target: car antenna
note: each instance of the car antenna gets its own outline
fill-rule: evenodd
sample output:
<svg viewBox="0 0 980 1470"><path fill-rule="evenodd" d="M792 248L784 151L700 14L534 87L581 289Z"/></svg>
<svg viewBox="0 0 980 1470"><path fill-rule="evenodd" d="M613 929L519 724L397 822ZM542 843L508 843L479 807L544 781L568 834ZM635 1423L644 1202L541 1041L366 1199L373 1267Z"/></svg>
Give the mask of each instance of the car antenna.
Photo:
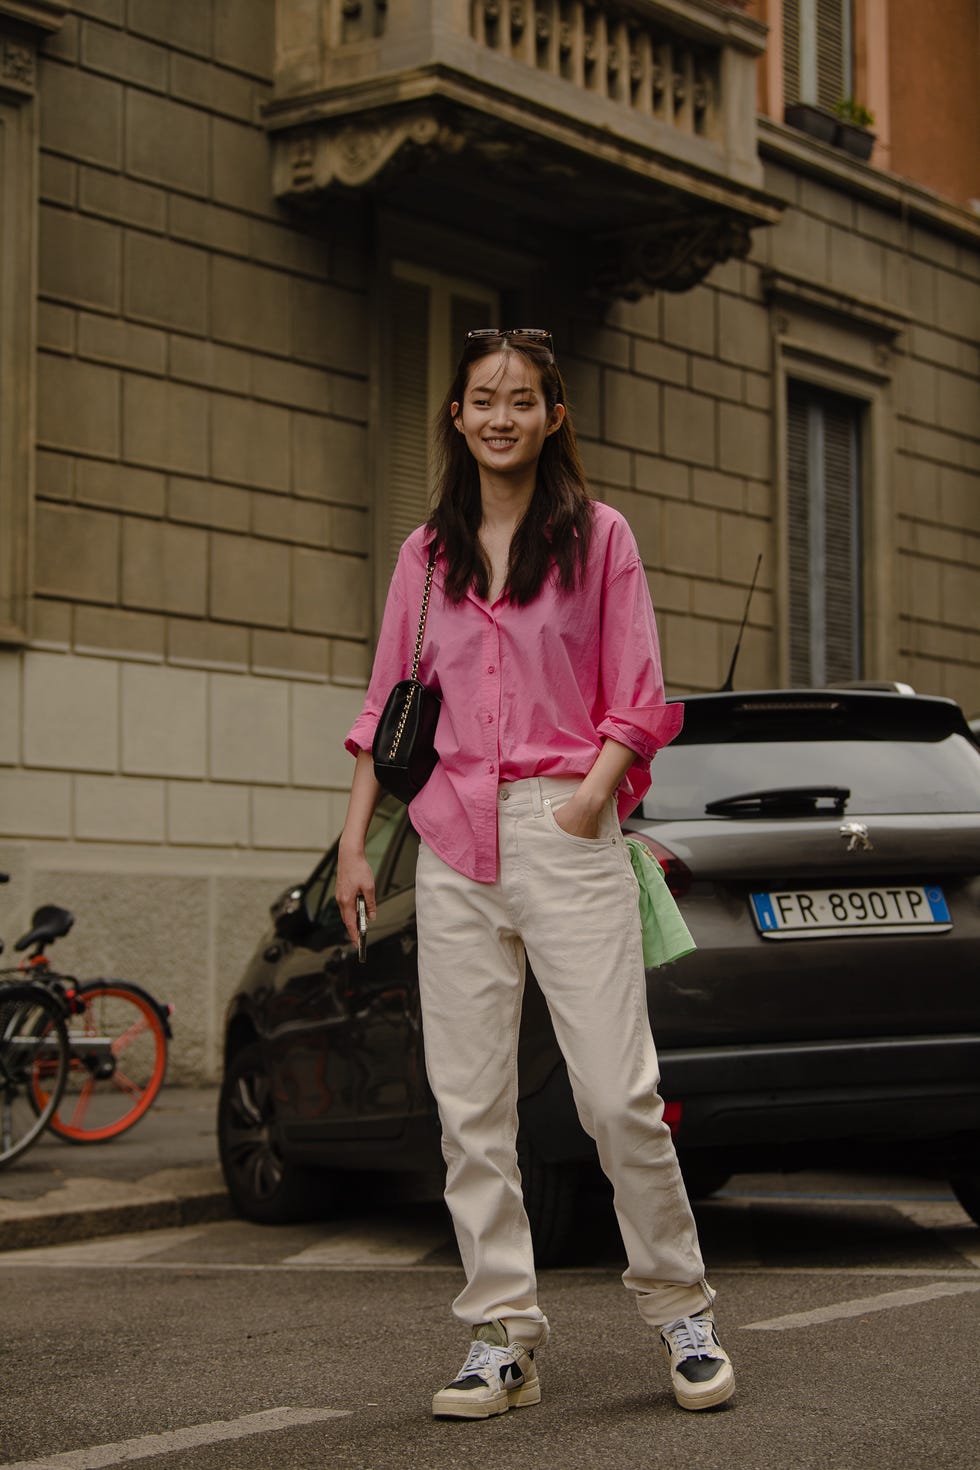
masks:
<svg viewBox="0 0 980 1470"><path fill-rule="evenodd" d="M740 651L741 643L748 616L750 606L763 556L761 551L758 556L747 598L744 612L726 679L720 688L719 692L733 692L733 682L735 670Z"/></svg>

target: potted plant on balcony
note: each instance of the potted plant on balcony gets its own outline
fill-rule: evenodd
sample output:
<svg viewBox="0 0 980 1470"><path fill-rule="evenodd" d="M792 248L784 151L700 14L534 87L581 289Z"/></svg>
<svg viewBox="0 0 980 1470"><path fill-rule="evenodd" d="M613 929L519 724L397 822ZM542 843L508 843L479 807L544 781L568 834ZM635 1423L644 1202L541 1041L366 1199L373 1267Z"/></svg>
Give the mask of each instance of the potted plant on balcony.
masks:
<svg viewBox="0 0 980 1470"><path fill-rule="evenodd" d="M877 136L871 131L874 121L874 116L868 109L851 97L847 97L838 102L835 111L838 119L836 134L834 140L837 145L865 162L870 158Z"/></svg>
<svg viewBox="0 0 980 1470"><path fill-rule="evenodd" d="M830 144L834 144L839 123L835 113L815 104L801 101L787 104L784 109L784 120L786 124L800 130L821 141Z"/></svg>

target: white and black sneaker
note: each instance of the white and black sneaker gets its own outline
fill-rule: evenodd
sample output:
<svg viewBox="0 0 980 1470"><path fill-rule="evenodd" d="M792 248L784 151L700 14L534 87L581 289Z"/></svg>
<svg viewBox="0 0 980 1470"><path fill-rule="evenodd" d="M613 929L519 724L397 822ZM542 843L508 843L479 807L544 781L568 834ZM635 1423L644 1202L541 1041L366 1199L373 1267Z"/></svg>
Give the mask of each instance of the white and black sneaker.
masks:
<svg viewBox="0 0 980 1470"><path fill-rule="evenodd" d="M467 1357L456 1379L434 1394L432 1408L433 1417L480 1419L505 1413L510 1409L539 1403L541 1398L540 1384L532 1352L519 1343L509 1343L504 1325L496 1319L477 1328Z"/></svg>
<svg viewBox="0 0 980 1470"><path fill-rule="evenodd" d="M718 1340L711 1308L695 1316L680 1318L661 1328L661 1338L670 1368L672 1383L677 1402L685 1410L699 1410L717 1406L728 1400L734 1392L734 1374L730 1359Z"/></svg>

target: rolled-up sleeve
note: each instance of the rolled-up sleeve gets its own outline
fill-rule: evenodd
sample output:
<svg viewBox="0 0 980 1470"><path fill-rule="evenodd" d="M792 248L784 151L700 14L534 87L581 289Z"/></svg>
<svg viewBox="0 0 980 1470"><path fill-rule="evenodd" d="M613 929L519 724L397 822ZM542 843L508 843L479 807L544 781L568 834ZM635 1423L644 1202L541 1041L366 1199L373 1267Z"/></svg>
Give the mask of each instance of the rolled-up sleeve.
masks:
<svg viewBox="0 0 980 1470"><path fill-rule="evenodd" d="M370 679L361 711L345 740L345 748L355 757L362 749L370 751L381 714L394 684L410 676L415 643L422 588L422 582L416 573L419 556L414 536L402 546L390 583ZM418 581L418 598L413 606L411 589Z"/></svg>
<svg viewBox="0 0 980 1470"><path fill-rule="evenodd" d="M683 724L683 704L665 702L658 634L653 607L642 563L638 557L609 580L603 591L600 636L600 677L598 733L635 750L639 762L647 767L655 754L678 734Z"/></svg>

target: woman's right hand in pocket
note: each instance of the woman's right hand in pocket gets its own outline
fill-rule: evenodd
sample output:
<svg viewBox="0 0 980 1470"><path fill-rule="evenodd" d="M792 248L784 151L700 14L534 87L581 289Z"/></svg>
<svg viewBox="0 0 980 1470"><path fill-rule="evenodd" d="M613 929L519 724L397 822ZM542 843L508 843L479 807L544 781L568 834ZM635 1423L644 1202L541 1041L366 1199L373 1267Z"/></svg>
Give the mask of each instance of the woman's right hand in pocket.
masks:
<svg viewBox="0 0 980 1470"><path fill-rule="evenodd" d="M364 895L369 922L376 917L375 879L371 868L364 853L348 854L341 848L338 855L337 873L335 889L337 903L347 932L352 942L356 944L358 940L356 913L356 900L359 893Z"/></svg>

